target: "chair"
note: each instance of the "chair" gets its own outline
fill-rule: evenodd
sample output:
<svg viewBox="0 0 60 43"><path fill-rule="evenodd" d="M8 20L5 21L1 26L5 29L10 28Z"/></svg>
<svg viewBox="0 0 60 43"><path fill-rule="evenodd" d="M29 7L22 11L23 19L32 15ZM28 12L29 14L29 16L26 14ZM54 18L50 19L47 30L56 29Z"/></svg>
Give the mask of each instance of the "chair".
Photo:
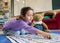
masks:
<svg viewBox="0 0 60 43"><path fill-rule="evenodd" d="M60 12L58 12L55 17L56 18L46 19L41 20L46 23L48 27L48 28L53 30L56 29L60 29L60 19L59 21L60 17Z"/></svg>

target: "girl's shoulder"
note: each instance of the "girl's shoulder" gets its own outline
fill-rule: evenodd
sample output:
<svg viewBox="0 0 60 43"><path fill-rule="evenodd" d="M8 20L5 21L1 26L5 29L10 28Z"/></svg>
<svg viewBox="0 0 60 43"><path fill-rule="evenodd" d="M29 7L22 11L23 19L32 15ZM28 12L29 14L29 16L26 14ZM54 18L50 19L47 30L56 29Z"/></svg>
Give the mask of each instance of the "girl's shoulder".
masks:
<svg viewBox="0 0 60 43"><path fill-rule="evenodd" d="M9 22L15 22L16 20L16 18L10 18L6 21Z"/></svg>

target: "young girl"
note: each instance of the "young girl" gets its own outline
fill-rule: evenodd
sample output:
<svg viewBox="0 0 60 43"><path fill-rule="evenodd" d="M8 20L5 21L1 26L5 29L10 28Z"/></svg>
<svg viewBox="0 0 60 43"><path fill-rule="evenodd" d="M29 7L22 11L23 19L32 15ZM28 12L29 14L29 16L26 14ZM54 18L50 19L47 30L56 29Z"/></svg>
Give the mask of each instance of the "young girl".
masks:
<svg viewBox="0 0 60 43"><path fill-rule="evenodd" d="M43 18L42 15L38 14L35 14L33 18L34 22L34 27L43 31L48 32L49 32L47 25L43 22L42 21Z"/></svg>
<svg viewBox="0 0 60 43"><path fill-rule="evenodd" d="M4 30L5 34L8 33L9 34L9 35L13 35L16 31L21 31L19 30L23 29L33 34L42 34L42 36L46 37L44 38L49 38L50 36L50 34L46 32L44 32L31 26L30 25L33 18L33 9L29 7L23 7L21 10L21 14L19 18L13 18L8 20L3 27L3 32ZM10 34L10 33L12 33L13 34ZM9 33L7 32L10 32Z"/></svg>

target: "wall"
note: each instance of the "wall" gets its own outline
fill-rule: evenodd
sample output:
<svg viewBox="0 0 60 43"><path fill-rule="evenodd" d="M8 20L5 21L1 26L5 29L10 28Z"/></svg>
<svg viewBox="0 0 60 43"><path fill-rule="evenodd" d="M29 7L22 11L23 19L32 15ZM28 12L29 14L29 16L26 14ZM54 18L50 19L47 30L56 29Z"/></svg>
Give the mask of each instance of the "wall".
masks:
<svg viewBox="0 0 60 43"><path fill-rule="evenodd" d="M45 11L52 10L52 0L26 0L26 6L31 6L34 10L36 12Z"/></svg>
<svg viewBox="0 0 60 43"><path fill-rule="evenodd" d="M52 10L52 0L14 0L14 14L15 16L20 14L20 9L25 6L29 6L33 8L35 12L39 12L44 11Z"/></svg>
<svg viewBox="0 0 60 43"><path fill-rule="evenodd" d="M15 0L14 1L14 16L19 15L20 14L20 10L24 5L22 0L17 0L19 1Z"/></svg>

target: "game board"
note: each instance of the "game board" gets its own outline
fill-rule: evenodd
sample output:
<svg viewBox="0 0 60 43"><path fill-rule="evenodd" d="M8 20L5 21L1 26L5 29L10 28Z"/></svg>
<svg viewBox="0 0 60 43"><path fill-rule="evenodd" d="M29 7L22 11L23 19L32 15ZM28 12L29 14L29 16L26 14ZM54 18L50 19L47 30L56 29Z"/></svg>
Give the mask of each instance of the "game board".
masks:
<svg viewBox="0 0 60 43"><path fill-rule="evenodd" d="M9 40L9 38L12 39L17 43L60 43L60 34L51 33L51 39L47 39L43 37L41 36L43 35L38 34L40 35L37 35L33 34L35 35L30 34L26 35L19 35L11 36L7 36L8 38Z"/></svg>

